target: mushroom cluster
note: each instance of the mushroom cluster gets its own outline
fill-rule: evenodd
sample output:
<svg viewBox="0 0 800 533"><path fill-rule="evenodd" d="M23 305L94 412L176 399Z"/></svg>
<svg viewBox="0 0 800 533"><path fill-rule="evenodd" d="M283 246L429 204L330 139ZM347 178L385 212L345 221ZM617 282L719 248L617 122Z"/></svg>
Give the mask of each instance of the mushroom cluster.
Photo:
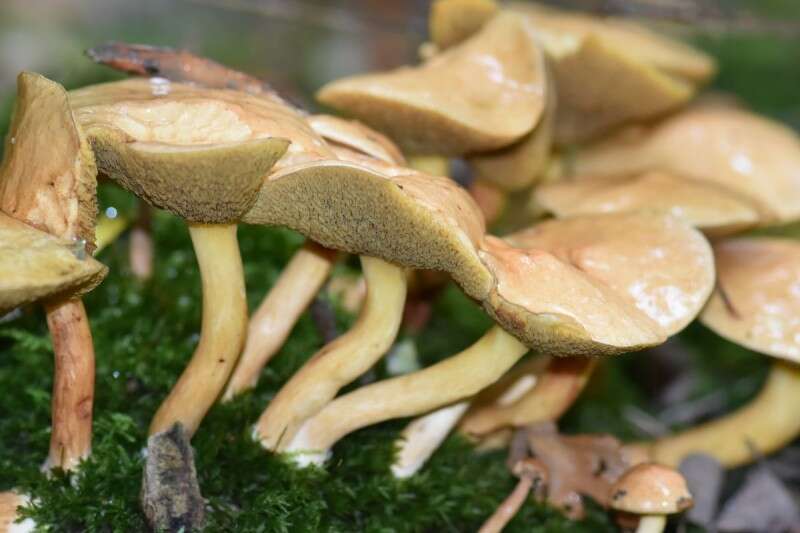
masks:
<svg viewBox="0 0 800 533"><path fill-rule="evenodd" d="M200 337L191 359L151 421L147 473L157 478L159 448L191 449L186 444L216 400L229 400L252 387L345 254L359 255L365 289L354 326L320 348L274 395L253 428L253 436L263 447L303 465L324 465L332 447L350 432L388 420L415 416L400 437L392 472L398 479L414 475L454 428L484 446L510 446L509 467L520 483L481 531L500 531L531 493L578 519L586 496L639 522L639 532L661 531L667 515L687 509L692 499L676 467L689 453L704 452L733 467L780 448L800 433L800 423L789 407L800 394L800 290L800 244L787 240L733 234L800 219L800 139L790 129L729 103L693 98L715 73L714 60L695 49L627 21L574 14L528 3L501 7L488 0L436 0L430 12L430 41L420 49L421 64L334 80L319 91L318 101L352 118L307 114L282 98L266 83L187 52L116 43L91 50L92 59L139 76L69 91L39 75L23 72L0 180L0 312L42 300L56 356L51 451L45 466L72 470L90 453L94 355L88 321L80 297L100 282L107 270L94 259L97 175L113 180L142 201L135 274L148 276L147 209L160 208L186 221L201 274L203 295ZM777 359L762 392L752 403L723 418L657 441L623 444L611 436L559 434L555 426L605 358L661 344L697 318L718 334ZM482 307L494 324L475 344L433 365L339 393L371 369L394 345L408 305L409 282L419 271L438 271ZM252 316L248 315L237 225L288 227L307 238ZM476 176L468 190L446 176L450 157L464 158ZM488 227L500 215L515 220L513 231L495 236ZM189 529L201 527L202 509L182 518ZM154 511L153 528L169 527L171 518ZM10 493L2 497L15 506L25 497Z"/></svg>

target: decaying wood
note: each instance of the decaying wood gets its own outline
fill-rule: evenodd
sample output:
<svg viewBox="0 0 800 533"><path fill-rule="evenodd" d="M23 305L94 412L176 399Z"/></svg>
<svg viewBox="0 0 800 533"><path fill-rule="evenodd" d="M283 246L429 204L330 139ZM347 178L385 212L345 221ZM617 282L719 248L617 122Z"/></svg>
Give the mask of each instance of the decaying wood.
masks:
<svg viewBox="0 0 800 533"><path fill-rule="evenodd" d="M195 531L201 529L205 520L204 501L199 489L192 451L189 441L189 436L180 423L176 423L168 430L152 436L148 439L148 453L144 471L144 477L141 495L142 506L148 522L154 531Z"/></svg>

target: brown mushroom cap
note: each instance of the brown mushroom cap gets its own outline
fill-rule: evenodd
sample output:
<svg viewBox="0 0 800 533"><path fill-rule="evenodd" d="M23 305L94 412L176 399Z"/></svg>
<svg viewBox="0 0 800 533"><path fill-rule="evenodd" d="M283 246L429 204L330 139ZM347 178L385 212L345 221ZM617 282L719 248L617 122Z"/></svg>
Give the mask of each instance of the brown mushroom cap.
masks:
<svg viewBox="0 0 800 533"><path fill-rule="evenodd" d="M522 19L514 15L501 13L490 21L474 36L434 57L418 67L406 67L385 73L361 75L332 82L320 90L318 97L321 102L346 112L387 134L405 148L416 153L458 154L496 149L514 142L532 130L540 120L546 95L545 59L543 53L529 36Z"/></svg>
<svg viewBox="0 0 800 533"><path fill-rule="evenodd" d="M431 5L429 21L429 32L431 41L441 50L459 43L465 40L478 31L497 11L497 4L492 0L436 0Z"/></svg>
<svg viewBox="0 0 800 533"><path fill-rule="evenodd" d="M735 238L716 243L714 247L718 276L717 287L700 317L704 324L722 336L758 352L800 363L800 265L800 243L789 239L769 238Z"/></svg>
<svg viewBox="0 0 800 533"><path fill-rule="evenodd" d="M555 82L548 73L548 85L546 102L542 117L535 129L513 145L494 151L474 155L467 160L475 170L479 178L487 181L506 191L517 191L536 183L543 175L551 154L557 107Z"/></svg>
<svg viewBox="0 0 800 533"><path fill-rule="evenodd" d="M554 60L554 71L559 97L558 117L556 123L556 142L562 144L583 141L622 123L658 115L685 104L695 92L698 84L709 79L715 70L713 60L708 56L683 44L658 35L630 22L607 18L603 19L545 7L530 3L512 4L509 9L525 15L532 31Z"/></svg>
<svg viewBox="0 0 800 533"><path fill-rule="evenodd" d="M279 99L270 95L254 95L226 90L205 89L154 78L126 80L87 87L70 93L70 103L95 152L99 168L137 195L156 206L167 209L192 222L217 223L236 221L254 202L264 176L287 151L289 142L287 133L307 132L305 146L299 146L304 155L327 155L330 151L310 130L301 117Z"/></svg>
<svg viewBox="0 0 800 533"><path fill-rule="evenodd" d="M507 237L505 241L488 237L481 256L496 278L496 287L483 306L500 324L528 344L559 355L595 355L619 353L659 343L687 325L700 310L710 294L714 281L713 259L710 247L703 236L684 222L669 216L646 213L625 213L580 217L546 222Z"/></svg>
<svg viewBox="0 0 800 533"><path fill-rule="evenodd" d="M96 199L96 169L93 155L71 112L66 92L62 86L37 74L24 72L18 76L18 94L12 121L6 143L6 153L0 172L0 210L38 229L63 238L84 240L90 253L94 246L94 225L97 212Z"/></svg>
<svg viewBox="0 0 800 533"><path fill-rule="evenodd" d="M47 233L35 229L0 212L0 314L20 305L31 303L49 297L57 298L79 296L90 291L101 282L107 272L107 268L90 256L86 256L82 246L78 252L86 257L79 258L74 251L75 243L71 241L54 237Z"/></svg>
<svg viewBox="0 0 800 533"><path fill-rule="evenodd" d="M620 176L636 174L650 170L660 170L684 177L717 184L754 203L765 221L786 222L800 218L800 140L795 132L780 124L747 111L716 105L694 107L667 118L650 128L638 128L623 132L597 144L582 148L577 154L574 163L574 172L578 175L605 176Z"/></svg>
<svg viewBox="0 0 800 533"><path fill-rule="evenodd" d="M357 121L347 120L329 115L311 115L308 119L309 124L316 134L323 138L336 152L336 147L342 147L359 152L364 155L387 163L401 165L405 163L405 159L401 151L389 138Z"/></svg>
<svg viewBox="0 0 800 533"><path fill-rule="evenodd" d="M610 495L610 506L614 509L631 513L648 515L659 514L663 515L678 513L690 507L693 502L684 478L679 472L668 467L653 463L642 463L626 471L612 487Z"/></svg>
<svg viewBox="0 0 800 533"><path fill-rule="evenodd" d="M649 210L669 214L681 218L710 235L716 236L737 232L756 225L761 218L752 204L731 191L713 183L683 178L669 173L653 171L630 177L578 177L540 186L534 192L537 203L558 217L643 210Z"/></svg>

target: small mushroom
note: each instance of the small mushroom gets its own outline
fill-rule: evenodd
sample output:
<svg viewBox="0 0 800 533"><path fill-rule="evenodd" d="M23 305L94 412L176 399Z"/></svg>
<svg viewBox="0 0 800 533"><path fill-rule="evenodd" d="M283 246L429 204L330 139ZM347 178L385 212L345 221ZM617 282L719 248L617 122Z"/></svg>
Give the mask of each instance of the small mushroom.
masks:
<svg viewBox="0 0 800 533"><path fill-rule="evenodd" d="M650 171L658 171L716 186L729 192L758 211L760 225L794 221L800 217L800 139L790 128L745 110L719 105L696 105L648 127L639 127L623 131L605 140L579 149L572 160L572 175L617 178L637 175ZM736 211L745 214L740 206Z"/></svg>
<svg viewBox="0 0 800 533"><path fill-rule="evenodd" d="M680 177L674 174L657 171L649 171L639 175L619 177L599 177L591 176L566 179L539 187L534 192L536 200L540 205L560 218L580 215L634 211L644 209L667 213L684 219L710 236L716 237L741 231L758 224L761 217L753 204L733 191L715 183Z"/></svg>
<svg viewBox="0 0 800 533"><path fill-rule="evenodd" d="M713 60L705 54L684 44L652 32L630 21L610 17L602 18L547 7L533 3L512 3L507 9L525 17L529 30L542 45L553 62L553 69L559 101L555 129L555 142L563 145L587 140L624 123L655 117L686 104L702 84L713 76L715 69Z"/></svg>
<svg viewBox="0 0 800 533"><path fill-rule="evenodd" d="M392 418L415 415L468 398L496 380L532 347L566 355L597 355L617 353L663 342L671 328L685 325L701 307L712 288L713 272L710 248L700 234L677 220L653 215L637 214L576 219L546 223L503 241L488 236L480 254L498 282L483 301L486 311L499 322L482 339L461 353L418 372L369 385L334 400L305 423L287 449L317 451L306 458L315 462L324 458L329 447L341 437L358 428ZM633 273L650 272L656 274L651 287L634 279Z"/></svg>
<svg viewBox="0 0 800 533"><path fill-rule="evenodd" d="M236 223L255 200L264 175L287 150L289 140L277 137L276 122L288 129L293 122L302 122L280 99L225 90L206 89L156 79L135 79L92 86L70 93L70 103L95 152L99 168L126 188L152 205L166 209L187 221L200 269L203 286L203 312L200 341L187 368L155 416L150 429L151 434L159 434L180 422L191 436L225 384L242 348L247 321L247 313L242 266L236 236Z"/></svg>
<svg viewBox="0 0 800 533"><path fill-rule="evenodd" d="M500 148L520 139L535 128L539 121L544 107L546 82L543 52L529 37L521 19L514 15L501 13L486 23L478 33L416 67L405 67L390 72L356 76L332 82L321 89L317 98L323 103L352 115L389 136L410 152L425 154L457 155Z"/></svg>
<svg viewBox="0 0 800 533"><path fill-rule="evenodd" d="M73 242L75 253L80 257L90 254L94 247L96 169L91 150L69 107L66 91L60 85L36 74L24 72L18 76L18 95L3 162L0 168L0 211L47 233ZM55 371L53 391L53 418L50 451L44 468L61 468L69 471L89 455L91 447L91 428L94 387L94 350L87 315L80 297L83 292L66 290L44 302L48 326L52 335L55 361ZM96 271L90 278L100 281L106 272L90 262L88 270ZM86 283L86 288L92 288L96 283Z"/></svg>
<svg viewBox="0 0 800 533"><path fill-rule="evenodd" d="M800 244L793 240L772 238L732 238L715 244L715 253L718 275L717 287L699 319L719 335L753 350L775 358L768 377L759 394L746 405L731 413L693 428L647 443L641 443L630 447L661 463L676 466L691 453L704 453L712 456L729 468L752 462L755 454L767 454L784 446L800 435L800 422L793 407L800 401L800 294L795 288L800 280Z"/></svg>
<svg viewBox="0 0 800 533"><path fill-rule="evenodd" d="M684 511L692 505L692 498L683 476L675 470L655 463L640 463L624 473L611 488L609 503L610 507L616 510L641 516L636 533L661 533L666 525L666 516Z"/></svg>

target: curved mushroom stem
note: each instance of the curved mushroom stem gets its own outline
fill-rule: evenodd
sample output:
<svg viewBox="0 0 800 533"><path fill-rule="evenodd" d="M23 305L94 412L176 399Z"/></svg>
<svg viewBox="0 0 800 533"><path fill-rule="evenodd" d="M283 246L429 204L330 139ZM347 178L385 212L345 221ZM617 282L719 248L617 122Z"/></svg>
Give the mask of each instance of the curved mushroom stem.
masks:
<svg viewBox="0 0 800 533"><path fill-rule="evenodd" d="M365 372L389 349L396 336L402 319L407 287L405 270L380 259L362 256L361 263L367 286L367 299L357 322L349 331L321 349L283 386L264 412L255 427L255 434L265 448L272 450L278 449L280 443L290 442L300 425L318 412L335 397L339 389Z"/></svg>
<svg viewBox="0 0 800 533"><path fill-rule="evenodd" d="M500 533L516 514L524 503L534 483L534 479L527 476L523 476L519 480L515 488L481 527L477 533Z"/></svg>
<svg viewBox="0 0 800 533"><path fill-rule="evenodd" d="M647 456L652 460L675 468L688 454L701 453L711 455L727 467L736 467L753 461L758 454L767 454L783 447L800 433L800 419L796 412L796 407L800 402L800 365L784 361L774 361L767 380L756 398L735 412L688 430L650 442L637 443L625 446L632 452Z"/></svg>
<svg viewBox="0 0 800 533"><path fill-rule="evenodd" d="M460 353L423 370L363 387L336 399L304 423L292 441L286 446L285 451L309 451L298 458L299 463L320 463L324 461L331 446L342 437L360 428L390 419L416 415L470 397L499 378L528 351L527 347L510 334L496 325L473 345Z"/></svg>
<svg viewBox="0 0 800 533"><path fill-rule="evenodd" d="M94 394L95 358L92 337L85 309L80 298L45 304L48 327L51 333L55 359L54 379L52 401L52 428L49 455L42 469L60 468L66 471L76 468L80 462L88 457L91 451L93 398Z"/></svg>
<svg viewBox="0 0 800 533"><path fill-rule="evenodd" d="M203 291L202 320L200 341L187 367L156 414L151 424L150 435L167 430L175 423L181 423L189 436L193 434L207 411L216 399L228 379L243 346L247 325L247 308L242 264L236 235L237 225L212 225L190 224L189 229L201 273Z"/></svg>
<svg viewBox="0 0 800 533"><path fill-rule="evenodd" d="M665 515L645 515L640 518L636 533L660 533L665 529L667 520Z"/></svg>
<svg viewBox="0 0 800 533"><path fill-rule="evenodd" d="M129 246L129 259L131 271L136 278L140 280L147 280L152 276L153 268L153 252L154 246L151 234L151 226L152 208L147 204L140 201L138 209L138 216L134 227L131 232Z"/></svg>
<svg viewBox="0 0 800 533"><path fill-rule="evenodd" d="M337 253L308 240L303 247L297 251L281 273L278 279L250 320L244 350L223 395L224 402L230 400L239 394L254 387L263 368L282 347L300 316L310 304L329 275Z"/></svg>
<svg viewBox="0 0 800 533"><path fill-rule="evenodd" d="M595 359L573 357L552 358L538 380L528 373L510 383L507 389L493 403L473 409L462 419L461 430L471 436L484 436L507 426L519 427L538 422L557 420L573 403L583 389L595 366ZM463 402L436 411L414 420L404 430L398 444L399 453L391 468L394 475L399 478L409 477L418 471L444 440L470 406L470 402Z"/></svg>
<svg viewBox="0 0 800 533"><path fill-rule="evenodd" d="M11 533L24 533L36 530L36 524L32 519L28 518L19 523L15 522L19 519L17 508L26 506L29 500L28 496L12 491L0 492L0 531Z"/></svg>
<svg viewBox="0 0 800 533"><path fill-rule="evenodd" d="M505 426L520 427L539 422L556 420L573 404L584 388L596 365L596 359L583 357L554 357L550 362L545 372L541 375L533 388L511 404L498 402L475 409L467 415L461 425L462 431L469 435L485 435Z"/></svg>
<svg viewBox="0 0 800 533"><path fill-rule="evenodd" d="M469 407L471 403L467 401L457 403L434 411L411 422L403 431L396 444L398 452L394 462L391 466L391 470L394 476L402 479L414 475L441 444Z"/></svg>

